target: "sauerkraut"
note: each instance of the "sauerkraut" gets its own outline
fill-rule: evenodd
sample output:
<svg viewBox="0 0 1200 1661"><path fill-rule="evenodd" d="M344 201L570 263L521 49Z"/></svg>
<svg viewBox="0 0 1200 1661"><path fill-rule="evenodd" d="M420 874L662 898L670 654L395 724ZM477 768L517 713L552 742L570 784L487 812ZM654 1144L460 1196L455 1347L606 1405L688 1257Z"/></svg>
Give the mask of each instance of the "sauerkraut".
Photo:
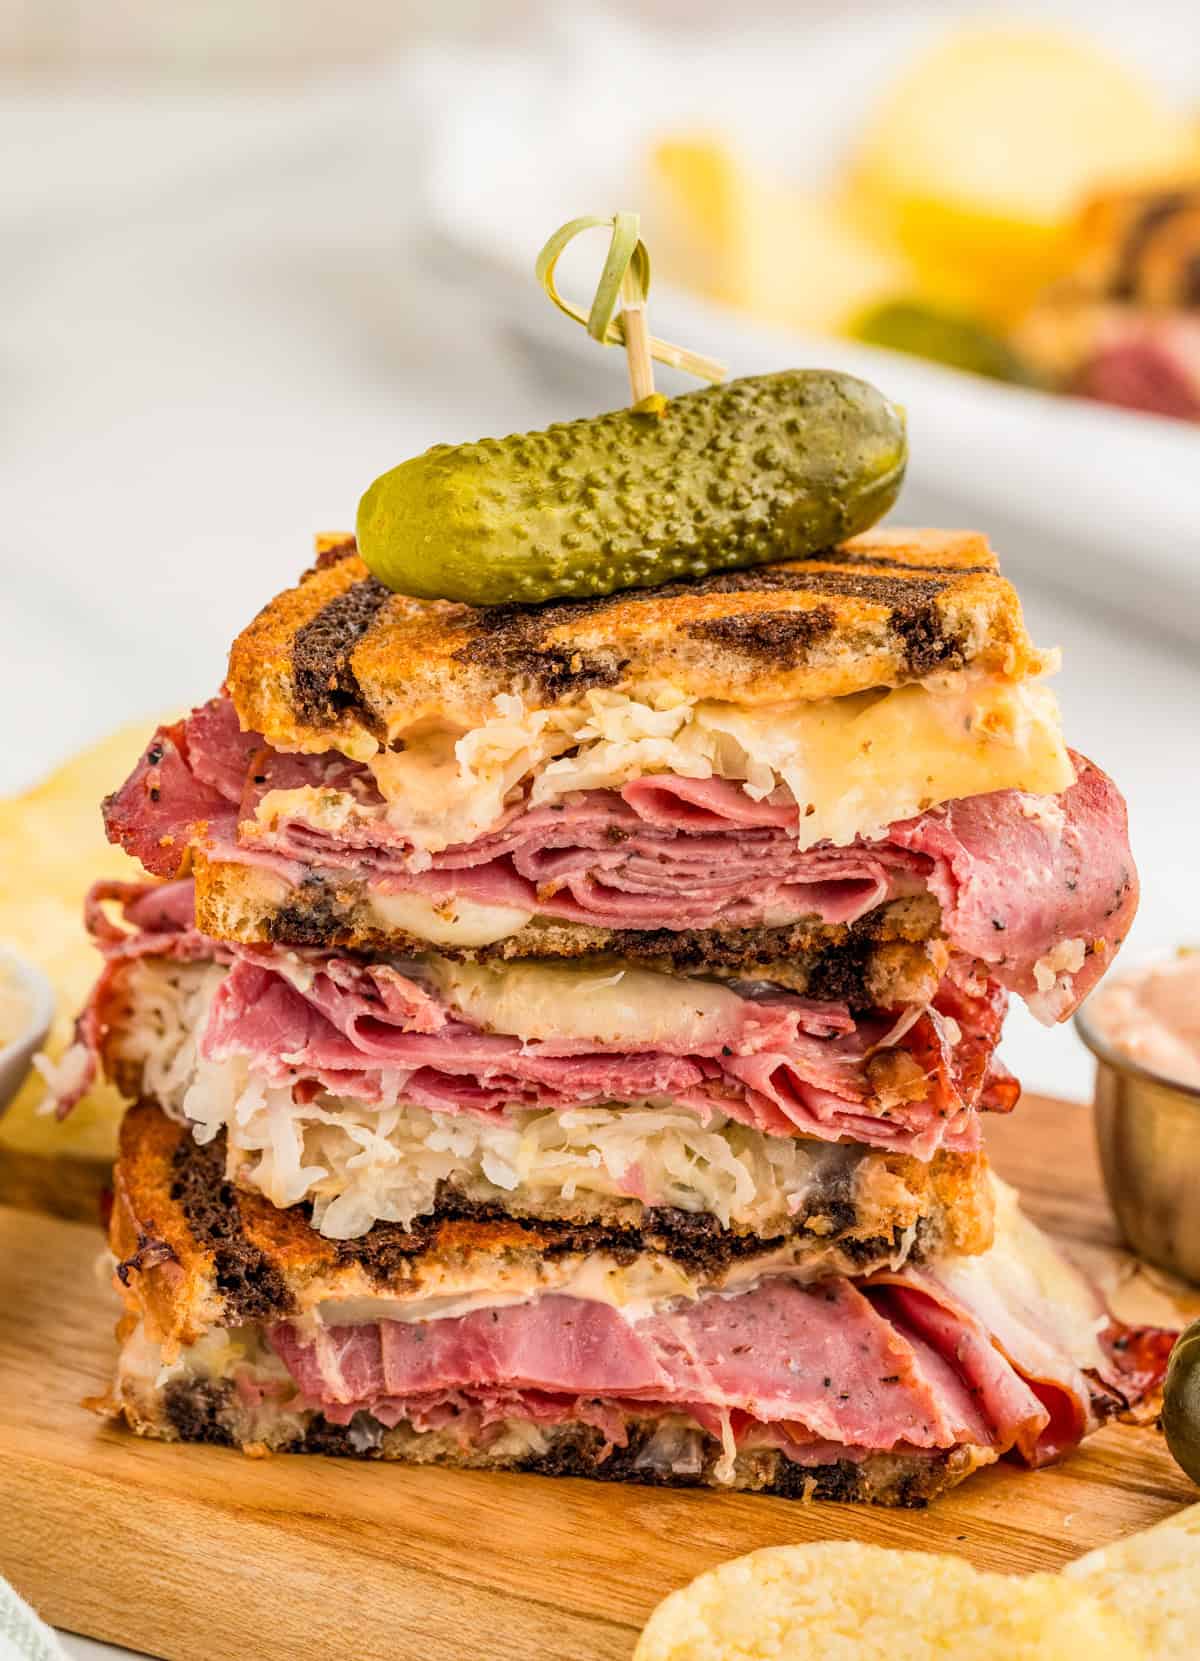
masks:
<svg viewBox="0 0 1200 1661"><path fill-rule="evenodd" d="M765 1233L784 1228L813 1192L838 1178L857 1157L854 1148L766 1135L716 1114L704 1125L693 1112L657 1101L569 1110L521 1110L503 1116L435 1112L402 1102L380 1109L323 1092L306 1102L251 1075L240 1060L206 1061L196 1043L224 970L213 965L137 963L129 964L127 987L137 1015L121 1024L120 1054L143 1065L144 1091L173 1116L189 1121L198 1140L208 1142L225 1129L230 1173L280 1207L309 1202L316 1227L330 1238L354 1238L382 1219L407 1225L433 1207L439 1184L446 1181L471 1199L513 1201L532 1214L561 1212L562 1202L620 1200L713 1214L723 1225Z"/></svg>
<svg viewBox="0 0 1200 1661"><path fill-rule="evenodd" d="M617 788L640 777L658 774L736 780L756 802L779 792L802 807L797 833L802 847L826 840L845 845L942 800L1009 787L1049 796L1068 788L1074 777L1053 692L1039 676L1019 681L971 670L842 697L749 708L728 702L691 700L667 686L647 703L607 689L590 689L577 704L549 709L529 708L517 694L498 694L491 719L461 736L442 729L415 732L368 763L385 801L369 808L348 792L308 787L267 792L255 813L264 831L293 816L334 835L365 819L385 817L405 836L413 870L450 845L471 842L496 827L520 786L534 808L584 790Z"/></svg>

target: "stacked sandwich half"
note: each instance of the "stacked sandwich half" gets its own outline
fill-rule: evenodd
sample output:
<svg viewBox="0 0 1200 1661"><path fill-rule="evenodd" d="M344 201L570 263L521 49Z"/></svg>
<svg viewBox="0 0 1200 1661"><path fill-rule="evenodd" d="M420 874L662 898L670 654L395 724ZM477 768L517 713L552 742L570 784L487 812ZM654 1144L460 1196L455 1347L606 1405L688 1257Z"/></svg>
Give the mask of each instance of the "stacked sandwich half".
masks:
<svg viewBox="0 0 1200 1661"><path fill-rule="evenodd" d="M1065 748L1045 670L985 541L970 535L873 533L823 557L596 600L484 609L396 596L369 576L349 539L325 541L315 567L236 641L222 694L155 738L105 810L108 831L160 881L93 892L89 919L106 963L59 1087L66 1102L98 1062L129 1093L110 1234L126 1306L114 1405L140 1433L241 1445L916 1503L1009 1452L1035 1463L1071 1445L1141 1388L1132 1347L989 1175L980 1142L984 1116L1014 1108L1019 1088L994 1055L1010 993L1047 1021L1066 1017L1112 959L1137 903L1121 798L1100 770Z"/></svg>

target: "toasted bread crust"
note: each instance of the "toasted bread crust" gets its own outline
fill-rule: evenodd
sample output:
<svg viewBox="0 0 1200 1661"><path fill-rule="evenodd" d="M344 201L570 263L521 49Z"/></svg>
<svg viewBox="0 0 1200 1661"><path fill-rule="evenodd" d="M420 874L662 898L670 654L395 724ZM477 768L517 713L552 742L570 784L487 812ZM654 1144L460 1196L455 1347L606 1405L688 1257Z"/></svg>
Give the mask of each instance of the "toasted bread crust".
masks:
<svg viewBox="0 0 1200 1661"><path fill-rule="evenodd" d="M491 945L467 948L437 945L439 954L459 960L486 962L614 956L682 973L759 975L812 997L848 1002L857 1008L930 1000L947 963L947 948L940 934L940 908L933 895L923 894L886 903L853 925L827 925L812 921L774 929L616 930L580 924L538 920ZM411 955L430 951L430 942L398 930L379 927L368 884L344 872L313 870L300 887L290 888L268 870L211 857L197 849L193 865L197 927L211 938L241 943L347 950L376 954Z"/></svg>
<svg viewBox="0 0 1200 1661"><path fill-rule="evenodd" d="M968 1477L976 1469L995 1460L993 1450L970 1445L932 1454L893 1452L811 1466L795 1464L779 1451L763 1449L738 1454L731 1482L715 1475L722 1451L718 1438L693 1430L696 1466L685 1474L662 1469L648 1454L657 1427L653 1420L632 1420L625 1448L612 1447L597 1429L576 1423L536 1428L506 1421L488 1446L465 1444L453 1430L418 1432L405 1422L391 1429L333 1425L313 1410L280 1414L273 1424L264 1424L261 1412L253 1423L230 1381L184 1374L157 1388L136 1377L119 1377L112 1406L139 1435L170 1441L186 1441L236 1447L256 1456L269 1452L314 1453L353 1458L578 1477L645 1485L701 1487L757 1493L805 1501L820 1499L918 1509Z"/></svg>
<svg viewBox="0 0 1200 1661"><path fill-rule="evenodd" d="M370 575L348 539L326 542L317 565L293 588L272 601L234 643L227 681L244 728L261 731L279 749L309 751L336 749L364 759L424 720L465 730L481 723L499 693L518 692L538 708L570 703L591 687L604 686L637 697L669 683L688 697L726 700L749 706L838 696L970 665L1020 674L1035 660L1015 592L1001 576L985 537L967 532L875 530L824 556L586 601L482 609L391 594Z"/></svg>
<svg viewBox="0 0 1200 1661"><path fill-rule="evenodd" d="M580 1222L524 1217L444 1191L435 1214L408 1229L381 1222L357 1239L333 1241L315 1232L302 1206L281 1209L225 1179L223 1142L198 1146L189 1131L148 1102L131 1107L122 1125L110 1238L128 1316L143 1317L152 1339L170 1349L194 1343L210 1328L269 1322L326 1299L420 1295L446 1267L539 1276L593 1252L627 1264L646 1252L670 1259L700 1282L717 1284L731 1264L791 1245L797 1266L821 1273L862 1274L895 1257L902 1237L911 1229L913 1256L930 1258L943 1250L986 1251L992 1236L992 1192L984 1155L940 1152L929 1165L902 1155L871 1153L862 1161L852 1185L797 1220L793 1237L767 1240L722 1228L714 1219L662 1208L644 1209L640 1218Z"/></svg>
<svg viewBox="0 0 1200 1661"><path fill-rule="evenodd" d="M173 1188L173 1159L182 1130L157 1109L142 1103L130 1109L122 1122L113 1181L113 1203L108 1232L109 1246L118 1264L117 1281L126 1309L126 1322L142 1317L159 1342L170 1348L195 1343L208 1329L225 1319L225 1299L219 1287L212 1245L196 1236Z"/></svg>

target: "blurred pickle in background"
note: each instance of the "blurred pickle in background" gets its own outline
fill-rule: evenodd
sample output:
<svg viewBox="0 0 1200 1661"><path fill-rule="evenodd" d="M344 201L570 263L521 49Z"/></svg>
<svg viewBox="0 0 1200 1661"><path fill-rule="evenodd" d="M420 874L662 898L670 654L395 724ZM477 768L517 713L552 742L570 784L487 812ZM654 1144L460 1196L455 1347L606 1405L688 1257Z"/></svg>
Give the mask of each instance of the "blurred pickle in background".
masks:
<svg viewBox="0 0 1200 1661"><path fill-rule="evenodd" d="M761 317L807 330L851 334L1001 378L1030 378L1005 341L1010 329L1079 256L1079 217L1087 199L1104 190L1200 178L1200 126L1169 104L1147 80L1082 37L1043 28L973 24L954 32L903 71L866 119L837 177L805 190L744 162L716 137L665 136L647 159L657 219L666 229L661 267L673 279Z"/></svg>
<svg viewBox="0 0 1200 1661"><path fill-rule="evenodd" d="M24 795L0 801L0 939L39 964L56 990L56 1014L46 1051L56 1060L72 1040L74 1022L103 964L83 925L83 900L92 883L101 878L130 881L145 880L145 874L134 860L106 841L101 819L100 800L131 770L145 744L149 724L142 722L124 729L77 755ZM41 1077L34 1071L0 1121L0 1150L105 1159L113 1156L123 1102L111 1084L96 1084L63 1123L37 1112L47 1092Z"/></svg>
<svg viewBox="0 0 1200 1661"><path fill-rule="evenodd" d="M1032 370L1001 334L968 313L918 300L889 300L865 309L851 323L851 333L864 342L907 353L996 380L1033 383Z"/></svg>

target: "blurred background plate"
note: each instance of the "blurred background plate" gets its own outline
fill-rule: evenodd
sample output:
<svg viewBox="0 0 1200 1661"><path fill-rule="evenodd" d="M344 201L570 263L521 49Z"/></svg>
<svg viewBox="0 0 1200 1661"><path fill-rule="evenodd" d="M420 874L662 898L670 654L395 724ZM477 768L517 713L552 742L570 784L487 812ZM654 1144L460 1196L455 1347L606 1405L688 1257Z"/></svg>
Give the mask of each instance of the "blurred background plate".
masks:
<svg viewBox="0 0 1200 1661"><path fill-rule="evenodd" d="M434 53L426 80L430 166L427 201L431 224L460 281L469 258L479 303L526 340L547 375L563 375L568 354L588 373L595 400L597 350L543 301L530 280L531 255L552 225L581 212L638 206L652 252L677 242L652 166L657 146L677 135L699 134L765 177L816 186L852 157L869 110L902 64L947 22L938 7L902 7L834 19L765 25L730 36L664 37L606 15L572 11L551 26L536 53L456 52L452 104ZM1008 385L848 340L759 320L658 279L651 300L654 332L724 358L735 375L809 362L843 367L875 381L908 409L912 447L909 481L896 514L898 520L986 525L1016 576L1029 575L1188 639L1200 637L1200 431L1184 423ZM1125 21L1113 45L1185 104L1200 97L1195 52L1184 49L1188 9L1149 8L1135 37ZM564 292L581 295L603 252L598 236L570 249L560 268ZM1042 13L1086 20L1103 43L1104 19L1062 4ZM793 283L805 282L803 244L794 248Z"/></svg>

